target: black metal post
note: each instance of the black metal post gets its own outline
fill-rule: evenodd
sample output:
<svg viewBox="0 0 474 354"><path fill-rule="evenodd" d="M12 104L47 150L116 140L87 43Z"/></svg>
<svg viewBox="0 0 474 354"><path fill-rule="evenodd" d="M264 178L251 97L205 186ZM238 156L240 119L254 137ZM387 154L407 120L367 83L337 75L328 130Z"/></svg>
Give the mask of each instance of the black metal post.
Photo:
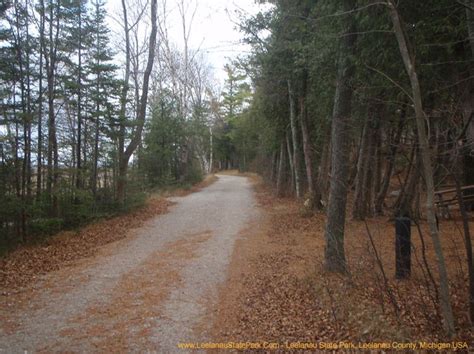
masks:
<svg viewBox="0 0 474 354"><path fill-rule="evenodd" d="M407 217L399 217L395 219L396 239L395 245L396 251L396 279L403 279L409 277L411 273L411 219Z"/></svg>

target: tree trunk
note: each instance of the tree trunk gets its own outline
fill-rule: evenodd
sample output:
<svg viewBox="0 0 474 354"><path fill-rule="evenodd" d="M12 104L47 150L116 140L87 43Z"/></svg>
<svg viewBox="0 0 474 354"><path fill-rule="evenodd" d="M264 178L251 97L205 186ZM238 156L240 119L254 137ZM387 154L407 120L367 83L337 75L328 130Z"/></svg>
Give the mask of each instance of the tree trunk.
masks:
<svg viewBox="0 0 474 354"><path fill-rule="evenodd" d="M291 81L292 80L288 80L288 90L289 100L290 108L289 106L290 114L290 124L292 137L293 151L293 165L295 180L295 187L296 197L299 198L301 197L301 192L300 167L300 160L298 144L297 123L297 116L296 109L297 111L295 95Z"/></svg>
<svg viewBox="0 0 474 354"><path fill-rule="evenodd" d="M324 134L323 150L321 154L315 191L315 200L317 204L317 207L322 208L327 205L328 195L327 191L328 187L329 177L329 172L331 168L330 164L331 160L331 126L329 126Z"/></svg>
<svg viewBox="0 0 474 354"><path fill-rule="evenodd" d="M404 107L401 113L397 129L394 138L391 142L389 154L386 166L384 175L379 192L376 197L375 202L374 210L377 215L383 215L383 207L384 201L388 191L390 185L390 181L393 171L395 164L395 160L398 148L398 146L400 143L404 125L406 113L406 108Z"/></svg>
<svg viewBox="0 0 474 354"><path fill-rule="evenodd" d="M328 271L345 273L347 270L344 249L344 234L349 171L348 158L350 151L350 136L352 101L353 90L350 85L355 72L354 56L356 48L356 29L354 15L346 15L343 20L345 29L340 44L338 69L332 126L332 161L328 210L325 237L326 242L325 251L325 266ZM355 6L355 0L343 0L343 11L348 12L353 10Z"/></svg>
<svg viewBox="0 0 474 354"><path fill-rule="evenodd" d="M19 120L17 116L16 107L16 96L13 96L13 116L15 124L15 133L14 142L12 143L12 147L14 159L14 173L15 179L14 183L16 195L19 201L21 198L21 171L19 153L19 124ZM15 233L17 238L23 241L21 233L21 222L22 217L21 212L17 211L16 214L16 218L14 221L15 229ZM9 125L7 125L7 129L9 129ZM10 132L8 134L10 137Z"/></svg>
<svg viewBox="0 0 474 354"><path fill-rule="evenodd" d="M469 222L469 216L466 209L461 188L459 176L454 175L454 178L456 186L456 193L458 201L459 208L461 213L463 224L464 238L464 242L466 251L469 285L469 317L472 325L474 322L474 266L472 249L472 245L470 233Z"/></svg>
<svg viewBox="0 0 474 354"><path fill-rule="evenodd" d="M209 165L209 169L208 173L212 173L213 169L213 133L212 126L209 127L210 135L210 154Z"/></svg>
<svg viewBox="0 0 474 354"><path fill-rule="evenodd" d="M351 145L350 152L350 159L352 167L348 181L348 186L352 189L354 189L354 183L356 180L358 172L360 160L361 160L361 150L363 146L364 129L363 129L360 135L359 141L357 145L357 148L353 148Z"/></svg>
<svg viewBox="0 0 474 354"><path fill-rule="evenodd" d="M418 148L415 142L412 147L410 155L408 168L407 173L403 182L400 187L401 187L400 192L396 201L393 206L395 216L405 216L409 217L411 215L412 207L411 207L414 199L414 195L419 179L419 167Z"/></svg>
<svg viewBox="0 0 474 354"><path fill-rule="evenodd" d="M474 85L473 80L470 80L466 83L467 87L463 107L464 123L468 125L466 132L466 147L463 151L464 177L464 183L468 185L474 184ZM470 0L466 2L470 5L466 9L467 24L468 28L469 40L471 51L471 56L474 61L474 9L474 0ZM474 210L474 202L467 202L465 206L467 210ZM474 77L474 63L470 62L470 75Z"/></svg>
<svg viewBox="0 0 474 354"><path fill-rule="evenodd" d="M369 162L367 167L372 166L372 168L366 168L364 179L365 188L367 191L367 195L365 199L365 217L369 216L373 216L374 197L380 184L380 166L381 164L379 155L380 149L379 147L380 143L380 136L381 132L380 125L380 121L382 113L380 110L375 110L375 115L371 121L371 127L370 125L371 133L369 143L369 153L368 158Z"/></svg>
<svg viewBox="0 0 474 354"><path fill-rule="evenodd" d="M464 122L469 125L466 130L465 136L466 146L462 152L464 167L464 179L467 184L474 184L474 160L473 156L474 148L474 105L472 97L474 96L474 85L471 79L468 83L468 97L464 105ZM463 220L463 224L465 240L465 245L467 258L469 279L469 310L471 325L474 324L474 262L472 252L472 245L468 220L467 210L472 208L473 203L465 203L461 196L459 176L455 176L458 200L461 213ZM468 27L468 31L472 58L474 59L474 0L468 0L469 8L466 8L466 14ZM474 75L474 65L471 63L470 67L471 71L471 75Z"/></svg>
<svg viewBox="0 0 474 354"><path fill-rule="evenodd" d="M38 134L37 161L37 169L36 192L36 196L39 200L42 190L42 163L43 155L42 157L43 149L43 134L42 130L43 120L42 114L43 116L43 59L45 43L45 11L44 0L40 0L40 23L39 34L40 38L39 45L40 43L39 52L39 79L38 104L38 129L37 136Z"/></svg>
<svg viewBox="0 0 474 354"><path fill-rule="evenodd" d="M24 241L26 234L26 213L25 208L30 192L30 170L31 162L30 155L31 111L29 81L29 55L28 30L28 24L26 24L26 34L23 33L23 26L20 20L20 11L18 1L14 1L15 21L15 38L16 58L18 65L18 77L20 88L20 102L22 113L21 120L23 124L23 155L21 172L19 176L21 183L19 198L21 199L21 211L19 216L20 226L20 231ZM26 36L26 41L22 38ZM27 80L27 85L24 84ZM25 56L23 55L26 50Z"/></svg>
<svg viewBox="0 0 474 354"><path fill-rule="evenodd" d="M148 55L146 67L143 75L142 90L139 104L135 130L130 142L125 151L119 151L119 173L117 187L117 198L120 204L124 205L125 201L126 177L129 159L140 143L145 120L147 106L149 85L149 81L154 62L157 33L157 0L151 0L151 21L152 27L149 40ZM128 68L128 74L130 71L130 51L129 30L127 21L125 20L125 26L127 54ZM125 89L125 95L121 96L122 102L122 119L125 115L125 108L128 89ZM126 9L125 1L122 0L124 14L126 20ZM124 134L120 136L122 148L124 148L123 142L124 138ZM128 86L128 81L123 85ZM121 131L125 133L122 126Z"/></svg>
<svg viewBox="0 0 474 354"><path fill-rule="evenodd" d="M94 197L96 197L97 191L98 171L99 149L100 126L99 115L97 115L95 122L95 128L94 145L93 168L91 179L91 184L92 190ZM101 111L100 110L100 107L99 100L97 100L96 107L97 112Z"/></svg>
<svg viewBox="0 0 474 354"><path fill-rule="evenodd" d="M471 49L472 56L474 59L474 11L471 9L474 9L474 0L468 0L467 2L469 5L466 9L467 24L468 26L469 41Z"/></svg>
<svg viewBox="0 0 474 354"><path fill-rule="evenodd" d="M82 2L80 1L78 5L79 6L78 21L79 28L78 29L79 33L78 48L78 69L77 86L78 84L77 93L77 142L76 155L77 153L76 162L77 175L76 178L76 188L81 190L83 177L82 174L81 158L82 118L82 53Z"/></svg>
<svg viewBox="0 0 474 354"><path fill-rule="evenodd" d="M382 115L379 115L376 125L373 132L374 146L374 157L375 161L374 164L375 168L372 172L372 179L370 188L371 190L371 198L369 201L369 212L371 216L375 214L375 200L380 191L382 179L382 165L383 167L382 158L382 140L383 130L380 121L382 119Z"/></svg>
<svg viewBox="0 0 474 354"><path fill-rule="evenodd" d="M125 147L125 135L126 131L125 127L126 121L126 113L127 99L129 88L131 57L130 28L129 29L127 6L125 0L122 0L123 21L125 41L125 72L120 99L119 124L118 140L117 163L113 165L115 166L114 180L116 180L116 195L115 197L118 202L123 205L125 201L125 196L126 174L127 170L126 167L122 167L124 159Z"/></svg>
<svg viewBox="0 0 474 354"><path fill-rule="evenodd" d="M415 66L415 61L409 49L408 39L406 38L401 19L393 0L388 0L389 9L400 51L411 84L414 103L420 153L426 190L426 210L429 227L436 255L440 281L440 294L441 306L445 330L449 336L453 336L455 332L454 319L450 298L448 277L442 248L439 236L436 219L434 201L434 188L433 173L428 139L425 124L425 114L423 110L422 97L420 85Z"/></svg>
<svg viewBox="0 0 474 354"><path fill-rule="evenodd" d="M276 181L278 174L279 162L278 155L279 155L278 151L274 151L272 154L270 170L270 182L272 186L277 184ZM281 153L281 148L280 151ZM264 157L263 160L265 159Z"/></svg>
<svg viewBox="0 0 474 354"><path fill-rule="evenodd" d="M291 146L290 137L288 133L286 133L286 145L288 156L289 165L290 171L290 187L292 191L294 190L295 182L295 173L293 160L293 156Z"/></svg>
<svg viewBox="0 0 474 354"><path fill-rule="evenodd" d="M364 220L367 212L366 207L367 194L366 185L367 171L373 166L369 166L371 154L370 153L371 122L372 118L370 117L371 113L369 112L364 125L361 142L361 146L359 150L359 157L357 167L357 171L355 183L354 204L353 203L352 217L357 220Z"/></svg>
<svg viewBox="0 0 474 354"><path fill-rule="evenodd" d="M51 0L50 6L49 27L49 49L47 55L45 52L45 57L47 72L47 80L48 88L47 92L48 100L48 136L47 177L47 192L51 207L49 212L53 216L58 216L58 210L57 187L58 175L58 152L56 132L55 111L54 103L55 99L54 86L55 88L56 53L58 42L59 30L59 13L60 5L59 0L56 5L56 14L54 14L54 7ZM56 32L54 37L53 35L53 24L54 16L56 16Z"/></svg>
<svg viewBox="0 0 474 354"><path fill-rule="evenodd" d="M308 113L306 105L307 87L307 73L305 73L303 80L303 88L300 99L300 120L302 133L303 147L304 158L305 162L306 174L308 186L308 191L310 202L310 208L313 209L315 205L316 205L320 202L315 199L315 187L313 175L313 156L311 146L310 138L308 128Z"/></svg>
<svg viewBox="0 0 474 354"><path fill-rule="evenodd" d="M286 149L284 140L283 142L282 140L280 147L280 155L279 160L277 177L276 190L276 196L281 197L283 193L283 184L285 169L285 149Z"/></svg>

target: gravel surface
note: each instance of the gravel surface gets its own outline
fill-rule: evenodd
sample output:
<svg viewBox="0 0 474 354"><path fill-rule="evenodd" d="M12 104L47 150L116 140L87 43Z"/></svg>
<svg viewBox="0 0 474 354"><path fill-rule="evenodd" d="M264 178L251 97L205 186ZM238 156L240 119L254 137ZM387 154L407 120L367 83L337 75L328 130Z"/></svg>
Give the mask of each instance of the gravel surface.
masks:
<svg viewBox="0 0 474 354"><path fill-rule="evenodd" d="M1 302L0 315L0 352L17 353L28 351L64 351L83 352L111 350L128 351L156 350L169 353L177 352L177 342L209 342L218 288L225 280L235 241L240 231L256 218L258 212L250 183L247 178L219 174L219 179L212 185L200 191L181 198L171 198L176 203L167 214L152 219L143 227L134 231L131 237L105 247L98 256L71 267L49 274L38 281L29 295ZM152 301L146 301L146 294L157 297Z"/></svg>

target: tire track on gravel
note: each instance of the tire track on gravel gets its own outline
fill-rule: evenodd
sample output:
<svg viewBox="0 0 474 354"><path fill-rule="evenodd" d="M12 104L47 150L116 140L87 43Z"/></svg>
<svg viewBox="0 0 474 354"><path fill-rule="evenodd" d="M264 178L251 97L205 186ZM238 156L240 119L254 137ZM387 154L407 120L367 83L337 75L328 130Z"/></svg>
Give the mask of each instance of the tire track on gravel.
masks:
<svg viewBox="0 0 474 354"><path fill-rule="evenodd" d="M258 211L250 182L244 177L220 175L218 181L203 190L184 197L172 198L175 203L167 214L156 217L134 232L134 237L104 247L97 257L70 268L48 274L39 281L34 293L21 308L4 305L0 310L0 351L11 353L30 351L64 351L83 352L111 350L124 351L158 350L165 352L176 352L178 342L199 342L209 340L212 323L202 320L217 302L218 288L225 280L235 241L241 230L257 217Z"/></svg>

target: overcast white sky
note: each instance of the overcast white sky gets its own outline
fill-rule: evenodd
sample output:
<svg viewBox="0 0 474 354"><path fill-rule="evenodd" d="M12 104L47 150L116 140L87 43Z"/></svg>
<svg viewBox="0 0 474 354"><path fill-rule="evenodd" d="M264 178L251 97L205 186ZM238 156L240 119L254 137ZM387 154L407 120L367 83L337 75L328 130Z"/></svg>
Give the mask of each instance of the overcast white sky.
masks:
<svg viewBox="0 0 474 354"><path fill-rule="evenodd" d="M249 51L249 47L241 43L242 35L236 27L235 23L238 19L235 11L242 11L252 15L265 8L261 5L255 4L255 0L187 0L190 5L188 16L189 20L197 4L197 8L192 25L192 29L190 41L190 45L193 49L200 48L202 52L206 53L209 62L213 69L215 77L222 83L225 77L223 70L223 66L230 58L234 58L241 54ZM167 7L169 10L168 20L169 34L173 41L179 46L182 44L182 34L181 21L177 7L178 0L167 0ZM109 13L121 14L121 0L108 0L107 8Z"/></svg>

